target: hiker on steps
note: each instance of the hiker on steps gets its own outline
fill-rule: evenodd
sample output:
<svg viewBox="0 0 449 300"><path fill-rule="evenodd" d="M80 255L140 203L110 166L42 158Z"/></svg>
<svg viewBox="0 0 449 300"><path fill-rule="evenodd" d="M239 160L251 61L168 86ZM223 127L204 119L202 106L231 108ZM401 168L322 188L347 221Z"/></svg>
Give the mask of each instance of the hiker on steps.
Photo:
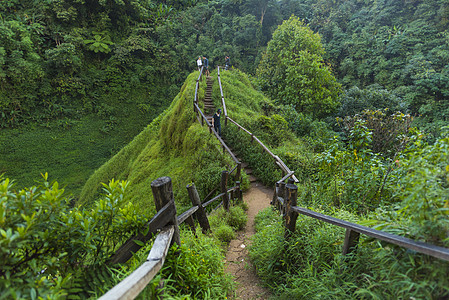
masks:
<svg viewBox="0 0 449 300"><path fill-rule="evenodd" d="M201 56L199 56L197 62L198 70L201 71L202 63Z"/></svg>
<svg viewBox="0 0 449 300"><path fill-rule="evenodd" d="M203 56L205 71L205 75L208 76L209 76L210 72L209 74L209 68L208 70L209 64L208 60L207 58Z"/></svg>
<svg viewBox="0 0 449 300"><path fill-rule="evenodd" d="M221 109L218 109L216 113L213 116L212 120L212 124L214 128L214 130L219 134L217 135L221 136L221 126L220 121Z"/></svg>

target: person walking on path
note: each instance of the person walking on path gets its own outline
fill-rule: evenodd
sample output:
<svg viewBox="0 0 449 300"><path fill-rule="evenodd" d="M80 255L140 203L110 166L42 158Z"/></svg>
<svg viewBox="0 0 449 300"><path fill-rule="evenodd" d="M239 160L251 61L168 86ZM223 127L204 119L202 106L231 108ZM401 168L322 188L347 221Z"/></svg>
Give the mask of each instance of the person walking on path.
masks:
<svg viewBox="0 0 449 300"><path fill-rule="evenodd" d="M209 66L209 62L207 58L203 56L205 71L205 75L208 76L209 76L209 72L208 68Z"/></svg>
<svg viewBox="0 0 449 300"><path fill-rule="evenodd" d="M198 70L201 71L202 63L201 56L199 56L197 62Z"/></svg>
<svg viewBox="0 0 449 300"><path fill-rule="evenodd" d="M216 113L213 116L212 120L212 124L214 128L214 130L219 134L217 135L221 136L221 125L220 121L221 109L218 109Z"/></svg>
<svg viewBox="0 0 449 300"><path fill-rule="evenodd" d="M228 70L230 66L230 60L229 56L226 56L225 59L225 70Z"/></svg>

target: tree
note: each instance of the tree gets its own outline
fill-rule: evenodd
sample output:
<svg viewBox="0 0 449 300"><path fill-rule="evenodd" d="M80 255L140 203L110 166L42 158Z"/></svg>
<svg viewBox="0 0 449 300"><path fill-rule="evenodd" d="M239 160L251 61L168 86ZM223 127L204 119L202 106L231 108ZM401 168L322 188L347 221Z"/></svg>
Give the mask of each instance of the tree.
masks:
<svg viewBox="0 0 449 300"><path fill-rule="evenodd" d="M297 17L293 16L288 20L283 22L273 34L273 38L268 44L258 68L257 73L261 87L275 100L282 104L292 104L298 112L302 112L316 118L323 117L333 112L338 105L337 98L340 92L340 85L332 74L330 67L323 60L324 51L319 34L315 33Z"/></svg>

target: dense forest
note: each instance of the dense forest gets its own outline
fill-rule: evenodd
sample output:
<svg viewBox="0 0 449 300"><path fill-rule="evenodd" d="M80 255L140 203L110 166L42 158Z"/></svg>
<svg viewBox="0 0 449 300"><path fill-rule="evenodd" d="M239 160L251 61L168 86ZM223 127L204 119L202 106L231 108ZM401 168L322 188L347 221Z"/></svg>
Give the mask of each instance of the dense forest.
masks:
<svg viewBox="0 0 449 300"><path fill-rule="evenodd" d="M419 1L330 1L289 1L163 1L81 1L69 0L47 1L8 1L0 3L0 66L1 158L0 171L10 174L21 184L31 184L39 173L46 171L57 178L66 177L64 181L76 195L89 174L124 146L150 121L168 106L187 76L195 68L195 59L199 54L208 57L212 68L223 63L225 55L230 55L232 66L254 75L273 32L282 21L294 14L319 35L324 46L323 59L343 87L336 116L352 115L365 109L388 108L411 114L430 140L435 140L441 127L448 122L448 90L449 36L447 30L449 6L446 0ZM77 165L81 167L70 167L61 172L61 165ZM46 146L49 142L55 145L51 150ZM92 154L84 156L84 148ZM67 152L73 145L79 146Z"/></svg>
<svg viewBox="0 0 449 300"><path fill-rule="evenodd" d="M430 140L435 140L441 126L448 122L447 100L449 84L448 69L449 37L446 29L449 16L448 2L444 0L420 1L218 1L166 1L158 3L150 1L11 1L0 3L1 20L0 25L0 107L2 132L0 137L2 156L0 170L14 177L21 184L31 184L38 174L46 170L58 178L67 177L65 183L77 194L90 173L114 154L166 107L177 93L182 83L195 66L195 59L199 54L208 57L212 68L224 62L224 55L229 55L233 66L254 75L273 31L284 20L294 14L319 35L324 46L323 58L343 87L337 116L352 115L366 108L389 108L411 114ZM60 165L81 165L61 171ZM80 147L67 152L73 143ZM46 147L49 141L56 146L52 149ZM91 155L84 155L83 149L88 149Z"/></svg>
<svg viewBox="0 0 449 300"><path fill-rule="evenodd" d="M0 260L9 264L0 271L0 284L5 287L5 297L96 297L104 292L94 279L114 278L106 284L111 286L142 257L120 270L102 265L127 232L139 232L146 214L152 214L155 208L144 206L152 177L168 175L179 179L176 196L182 208L186 201L185 183L194 181L207 195L219 178L205 175L219 172L228 162L225 156L203 150L216 147L207 130L196 123L191 111L197 56L207 56L212 69L224 63L226 54L231 58L232 70L223 75L224 91L234 116L260 138L295 171L303 205L326 214L448 248L448 224L449 140L447 126L449 119L449 0L255 0L241 1L59 0L32 1L6 0L0 2L0 223L1 227ZM337 254L343 232L299 217L301 230L288 246L283 244L280 219L267 210L259 216L258 234L251 252L259 274L280 298L320 297L332 299L361 298L447 298L447 263L363 238L363 248L352 262ZM195 287L198 295L231 295L229 279L222 273L220 241L225 243L223 236L203 236L197 244L190 235L185 241L181 275L204 280L180 286L175 280L167 287L180 297L196 295L187 289ZM252 143L231 128L223 128L223 137L253 168L257 178L271 187L281 174ZM217 273L204 275L202 267L189 260L190 253L209 246L211 254L203 257ZM231 235L229 225L217 222L217 231ZM220 92L214 87L213 95L219 107ZM165 271L176 266L172 260ZM53 239L60 234L69 239ZM199 93L204 96L205 82ZM79 289L89 284L89 291Z"/></svg>

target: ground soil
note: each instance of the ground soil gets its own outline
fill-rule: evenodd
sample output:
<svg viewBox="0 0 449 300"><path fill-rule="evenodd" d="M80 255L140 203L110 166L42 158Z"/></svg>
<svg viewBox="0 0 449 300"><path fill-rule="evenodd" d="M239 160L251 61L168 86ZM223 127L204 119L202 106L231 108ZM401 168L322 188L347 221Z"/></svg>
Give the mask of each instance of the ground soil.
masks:
<svg viewBox="0 0 449 300"><path fill-rule="evenodd" d="M255 268L249 260L248 251L248 247L251 242L251 237L255 234L254 219L258 212L269 206L273 195L273 191L256 182L253 182L250 189L244 194L243 199L247 203L249 208L247 212L248 216L247 226L237 234L237 238L230 243L226 257L226 268L227 272L233 275L237 284L236 299L248 300L253 299L268 299L272 294L265 288L256 274Z"/></svg>

